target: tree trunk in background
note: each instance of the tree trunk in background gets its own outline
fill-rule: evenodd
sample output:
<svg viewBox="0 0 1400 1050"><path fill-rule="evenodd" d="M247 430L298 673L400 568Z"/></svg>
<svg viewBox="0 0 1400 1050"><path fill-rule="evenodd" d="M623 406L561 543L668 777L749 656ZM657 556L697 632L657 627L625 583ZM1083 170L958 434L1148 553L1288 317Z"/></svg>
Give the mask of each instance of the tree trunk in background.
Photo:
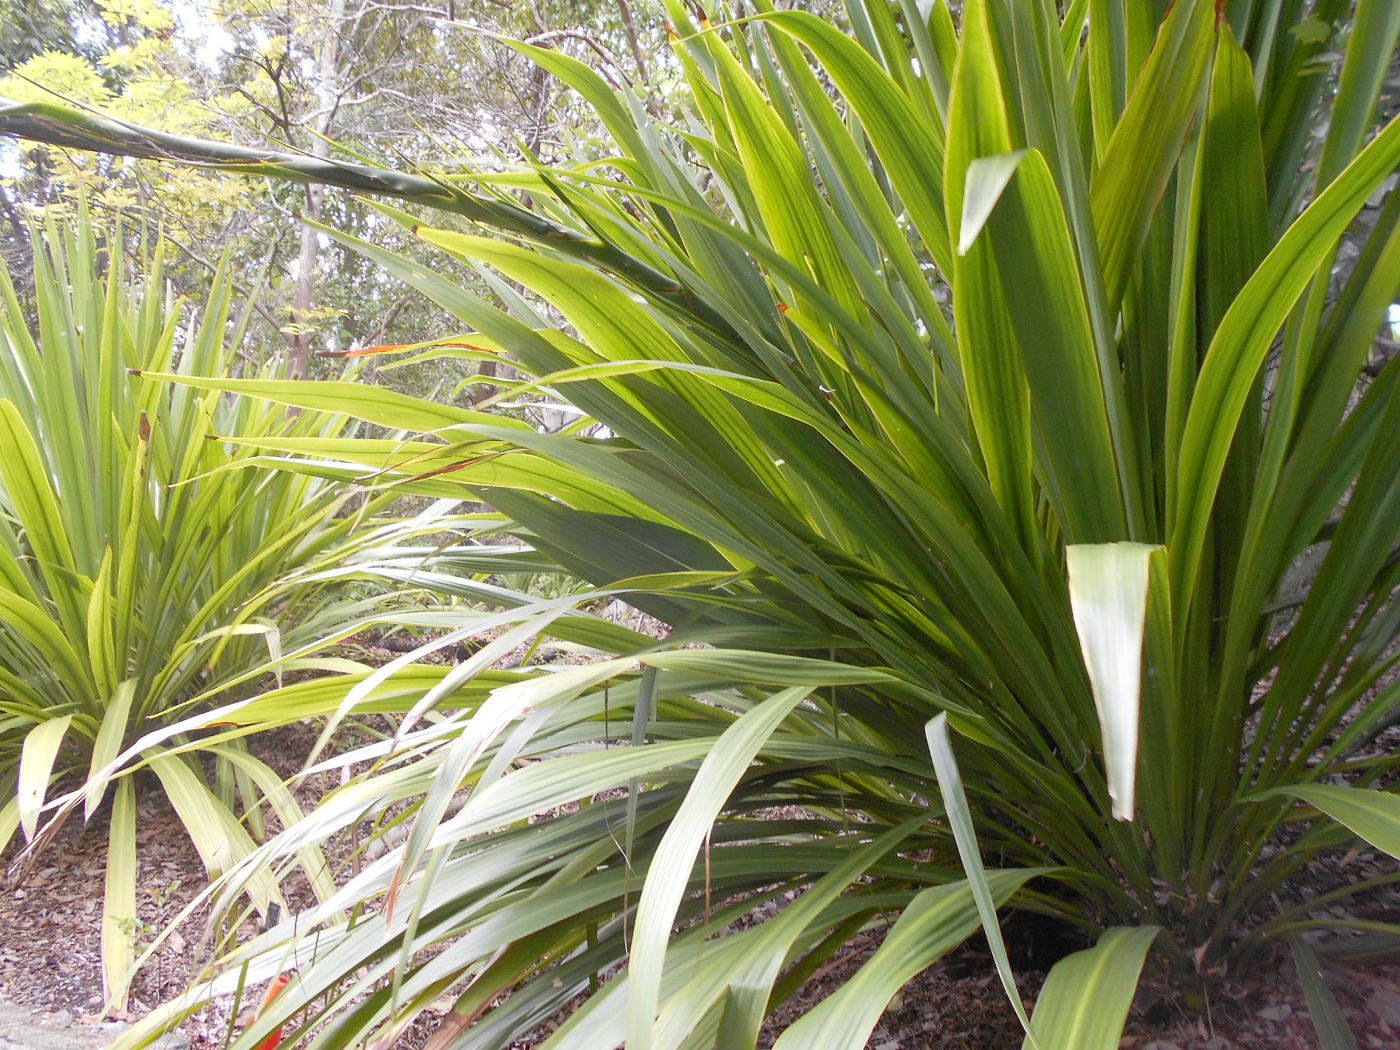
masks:
<svg viewBox="0 0 1400 1050"><path fill-rule="evenodd" d="M638 83L642 85L648 84L650 80L646 59L637 34L628 0L616 0L621 22L632 54L637 67Z"/></svg>
<svg viewBox="0 0 1400 1050"><path fill-rule="evenodd" d="M340 98L339 79L340 36L344 28L345 0L334 0L327 18L327 29L319 50L317 83L318 109L312 122L314 133L308 152L315 158L328 158L330 151L329 140ZM298 328L289 341L287 376L293 379L305 378L308 371L313 339L310 314L315 300L319 235L313 227L302 225L291 321ZM316 183L306 186L305 218L320 221L325 187Z"/></svg>

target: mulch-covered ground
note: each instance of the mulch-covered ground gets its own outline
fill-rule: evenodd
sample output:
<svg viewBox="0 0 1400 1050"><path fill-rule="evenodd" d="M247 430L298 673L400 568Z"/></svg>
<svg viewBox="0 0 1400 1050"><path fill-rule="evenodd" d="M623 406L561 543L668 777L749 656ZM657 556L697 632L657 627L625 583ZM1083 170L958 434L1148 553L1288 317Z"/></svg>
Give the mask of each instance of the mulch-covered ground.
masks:
<svg viewBox="0 0 1400 1050"><path fill-rule="evenodd" d="M74 820L24 878L0 892L0 996L43 1012L67 1011L81 1021L95 1022L100 1005L100 907L105 859L105 820L99 816L87 829ZM1174 999L1143 995L1152 1005L1133 1019L1123 1046L1139 1050L1260 1050L1318 1045L1287 952L1215 988L1207 1006L1193 1011ZM892 1004L868 1044L874 1050L914 1050L943 1047L1020 1048L1022 1034L984 949L971 943L914 980ZM202 885L203 872L197 855L158 791L144 791L139 803L140 919L153 931L169 921ZM1361 1047L1400 1048L1400 965L1329 969L1333 987ZM173 938L135 982L130 1010L136 1015L177 992L202 960L201 947L192 935ZM878 931L854 943L848 952L829 963L798 998L785 1004L765 1032L765 1041L847 979L879 943ZM214 1008L186 1023L183 1030L194 1047L218 1047L227 1033L227 1014ZM311 743L310 734L300 731L253 745L267 757L286 755ZM1020 966L1017 977L1029 1008L1043 979L1043 972ZM404 1047L420 1045L427 1023Z"/></svg>
<svg viewBox="0 0 1400 1050"><path fill-rule="evenodd" d="M87 828L75 816L29 870L0 884L0 999L95 1025L101 1008L100 937L107 822L101 812ZM1192 1008L1148 978L1121 1046L1138 1050L1254 1050L1318 1046L1287 950L1256 965L1255 969L1212 985L1208 1003ZM925 1048L1020 1048L1022 1033L981 940L968 944L912 981L893 1002L867 1045L874 1050L921 1050ZM204 868L160 790L144 790L138 800L138 911L145 939L165 927L204 885ZM1400 1048L1400 962L1362 967L1329 966L1329 978L1360 1048ZM172 936L134 982L129 1010L133 1018L177 993L208 958L194 922L184 933ZM878 945L881 931L871 931L822 968L801 994L783 1005L763 1032L765 1047L790 1022L843 983ZM316 737L312 727L299 726L251 739L251 751L286 776L296 772ZM1030 1009L1049 965L1073 946L1046 947L1013 921L1008 923L1008 942L1030 948L1015 968L1022 995ZM212 1007L181 1027L193 1048L221 1047L228 1033L228 1008ZM398 1043L410 1050L421 1045L435 1022L429 1016ZM308 808L324 785L310 782L301 786L301 802ZM1327 884L1355 873L1319 872ZM3 864L13 860L13 845Z"/></svg>
<svg viewBox="0 0 1400 1050"><path fill-rule="evenodd" d="M68 1011L80 1021L97 1022L102 1008L100 954L108 823L105 806L85 828L78 813L60 829L54 841L17 877L12 873L0 888L0 997L39 1011ZM138 859L138 943L145 947L170 924L207 883L202 861L157 783L138 791L137 847ZM190 977L208 961L208 947L199 941L197 921L172 935L135 978L125 1019L134 1019L181 991ZM298 726L251 740L250 751L286 776L296 772L315 739L312 729ZM227 1032L228 1016L214 1009L186 1024L185 1032L196 1046L221 1044ZM308 809L321 785L308 782L298 795ZM16 851L12 845L3 862L8 868Z"/></svg>

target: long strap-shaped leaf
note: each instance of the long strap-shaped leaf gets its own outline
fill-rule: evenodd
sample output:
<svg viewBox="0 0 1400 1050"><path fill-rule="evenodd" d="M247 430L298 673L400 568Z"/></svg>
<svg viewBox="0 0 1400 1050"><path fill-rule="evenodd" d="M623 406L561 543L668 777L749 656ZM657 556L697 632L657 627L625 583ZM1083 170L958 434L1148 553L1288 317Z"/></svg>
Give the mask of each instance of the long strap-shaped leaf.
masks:
<svg viewBox="0 0 1400 1050"><path fill-rule="evenodd" d="M1169 508L1171 576L1174 611L1184 621L1201 560L1207 525L1234 434L1250 390L1280 327L1307 286L1333 253L1336 242L1378 184L1400 165L1400 120L1393 120L1287 231L1252 276L1221 322L1204 360L1189 411L1182 442L1176 489Z"/></svg>
<svg viewBox="0 0 1400 1050"><path fill-rule="evenodd" d="M761 747L793 709L812 691L802 686L782 690L741 717L721 735L707 755L658 848L640 897L628 970L631 989L628 1004L628 1050L647 1050L652 1044L667 943L678 908L702 844L714 820Z"/></svg>
<svg viewBox="0 0 1400 1050"><path fill-rule="evenodd" d="M414 397L391 389L343 381L302 381L182 376L166 373L140 373L147 378L207 390L216 390L236 394L247 394L294 407L347 413L364 420L395 429L411 428L419 431L432 432L461 424L474 423L511 426L511 420Z"/></svg>
<svg viewBox="0 0 1400 1050"><path fill-rule="evenodd" d="M952 748L946 713L941 713L926 724L926 736L947 818L954 837L980 921L1005 991L1027 1034L1027 1044L1034 1050L1039 1045L1016 986L996 915L997 902L983 864L962 780Z"/></svg>
<svg viewBox="0 0 1400 1050"><path fill-rule="evenodd" d="M925 890L907 906L879 948L862 968L838 989L788 1028L774 1045L774 1050L843 1050L864 1045L893 995L907 982L977 930L982 921L976 897L981 894L968 882L960 882ZM1039 871L1029 869L986 872L981 876L989 908L998 907Z"/></svg>
<svg viewBox="0 0 1400 1050"><path fill-rule="evenodd" d="M788 908L753 930L721 942L721 946L738 941L726 954L710 959L705 971L669 1001L658 1022L658 1040L661 1046L678 1045L681 1036L690 1032L719 997L727 993L717 1046L720 1050L749 1050L756 1045L762 1023L777 978L800 936L846 888L925 822L921 816L892 829L867 846L855 851L839 866L820 879Z"/></svg>
<svg viewBox="0 0 1400 1050"><path fill-rule="evenodd" d="M1108 929L1093 948L1072 954L1054 965L1037 1000L1032 1020L1042 1050L1115 1050L1120 1045L1123 1030L1147 952L1160 931L1155 927Z"/></svg>
<svg viewBox="0 0 1400 1050"><path fill-rule="evenodd" d="M0 807L0 851L4 850L13 836L19 825L18 806L19 799L15 797Z"/></svg>
<svg viewBox="0 0 1400 1050"><path fill-rule="evenodd" d="M1290 796L1312 805L1345 826L1361 838L1393 857L1400 858L1400 795L1373 789L1317 784L1276 788L1250 796L1248 800L1255 801L1281 796Z"/></svg>
<svg viewBox="0 0 1400 1050"><path fill-rule="evenodd" d="M49 474L34 435L17 406L9 400L0 399L0 485L26 536L41 575L47 582L69 637L81 640L86 621L86 608L68 582L78 570L57 495L49 481Z"/></svg>
<svg viewBox="0 0 1400 1050"><path fill-rule="evenodd" d="M100 804L110 781L110 775L99 775L117 756L125 735L130 728L128 720L138 683L135 679L126 679L120 683L107 700L103 716L92 749L92 756L89 765L89 780L84 786L84 819L88 820Z"/></svg>
<svg viewBox="0 0 1400 1050"><path fill-rule="evenodd" d="M1304 990L1315 1032L1323 1050L1356 1050L1357 1044L1338 1003L1326 981L1320 960L1310 944L1300 935L1294 934L1289 940L1299 980Z"/></svg>
<svg viewBox="0 0 1400 1050"><path fill-rule="evenodd" d="M1155 212L1174 169L1185 133L1197 111L1199 90L1212 54L1215 28L1215 5L1207 0L1178 0L1160 29L1146 65L1131 94L1125 110L1110 139L1091 191L1091 206L1098 237L1108 304L1113 309L1119 304ZM1101 29L1096 22L1091 29L1091 38Z"/></svg>
<svg viewBox="0 0 1400 1050"><path fill-rule="evenodd" d="M272 150L252 149L214 141L185 137L53 103L0 103L0 134L71 148L149 159L208 165L245 174L264 175L296 182L331 185L361 192L394 197L458 215L521 235L561 252L591 260L632 280L640 286L725 330L728 323L684 290L673 278L652 268L612 246L555 223L510 202L479 197L435 180L383 168Z"/></svg>
<svg viewBox="0 0 1400 1050"><path fill-rule="evenodd" d="M104 998L108 1009L120 1009L125 1003L136 943L136 808L133 779L125 778L117 785L111 814L106 872L102 930L102 961Z"/></svg>
<svg viewBox="0 0 1400 1050"><path fill-rule="evenodd" d="M33 838L39 814L44 802L53 766L60 747L74 717L70 714L62 717L49 719L41 722L27 733L22 746L19 767L17 791L19 821L27 838Z"/></svg>
<svg viewBox="0 0 1400 1050"><path fill-rule="evenodd" d="M805 43L820 60L823 70L831 77L862 121L871 145L885 165L891 182L941 273L951 274L948 225L943 212L942 188L933 176L941 173L943 143L922 125L912 106L868 52L831 24L812 14L791 10L766 16L780 29Z"/></svg>
<svg viewBox="0 0 1400 1050"><path fill-rule="evenodd" d="M954 312L971 421L992 490L1027 550L1035 549L1037 530L1034 505L1029 390L990 244L967 236L965 230L991 210L977 206L983 180L972 180L973 165L982 158L1005 154L1013 148L997 61L992 25L985 0L975 0L966 7L951 96L944 183L945 211L957 250L951 275Z"/></svg>
<svg viewBox="0 0 1400 1050"><path fill-rule="evenodd" d="M1106 392L1097 364L1090 319L1066 216L1046 160L1038 150L1021 151L999 194L990 186L979 199L989 212L986 235L990 240L1007 310L1019 342L1041 454L1038 463L1068 539L1079 542L1105 542L1129 536L1125 507L1139 504L1129 451L1115 448L1108 417ZM1002 156L976 160L968 169L968 204L985 168L1003 160ZM965 208L963 240L970 234ZM994 167L997 183L1005 168Z"/></svg>

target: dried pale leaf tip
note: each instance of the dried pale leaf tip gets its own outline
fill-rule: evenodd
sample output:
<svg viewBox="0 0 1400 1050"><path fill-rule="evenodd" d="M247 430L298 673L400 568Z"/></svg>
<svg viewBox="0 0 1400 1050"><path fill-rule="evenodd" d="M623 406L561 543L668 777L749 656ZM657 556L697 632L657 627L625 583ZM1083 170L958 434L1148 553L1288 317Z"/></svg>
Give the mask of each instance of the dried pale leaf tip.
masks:
<svg viewBox="0 0 1400 1050"><path fill-rule="evenodd" d="M1025 149L975 159L967 169L961 222L957 252L961 256L967 253L984 227L1027 152Z"/></svg>
<svg viewBox="0 0 1400 1050"><path fill-rule="evenodd" d="M1142 655L1151 554L1159 548L1148 544L1120 543L1071 545L1066 549L1071 608L1103 736L1102 744L1113 816L1124 821L1133 819L1139 723Z"/></svg>

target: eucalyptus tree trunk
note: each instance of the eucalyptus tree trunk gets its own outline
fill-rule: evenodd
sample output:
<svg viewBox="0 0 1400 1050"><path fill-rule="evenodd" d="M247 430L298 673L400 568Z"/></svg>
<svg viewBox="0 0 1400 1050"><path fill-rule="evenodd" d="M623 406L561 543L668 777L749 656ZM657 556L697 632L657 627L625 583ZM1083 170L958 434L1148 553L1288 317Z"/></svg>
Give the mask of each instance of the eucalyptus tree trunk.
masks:
<svg viewBox="0 0 1400 1050"><path fill-rule="evenodd" d="M345 0L333 0L327 18L327 32L320 44L317 60L317 109L310 123L314 132L308 151L312 158L323 161L330 156L329 141L340 101L339 70L341 34L344 28ZM301 232L291 319L294 328L289 340L287 374L289 378L304 378L307 374L313 339L311 321L316 291L319 234L312 226L304 225ZM325 184L309 183L306 187L305 218L319 221L325 194Z"/></svg>

